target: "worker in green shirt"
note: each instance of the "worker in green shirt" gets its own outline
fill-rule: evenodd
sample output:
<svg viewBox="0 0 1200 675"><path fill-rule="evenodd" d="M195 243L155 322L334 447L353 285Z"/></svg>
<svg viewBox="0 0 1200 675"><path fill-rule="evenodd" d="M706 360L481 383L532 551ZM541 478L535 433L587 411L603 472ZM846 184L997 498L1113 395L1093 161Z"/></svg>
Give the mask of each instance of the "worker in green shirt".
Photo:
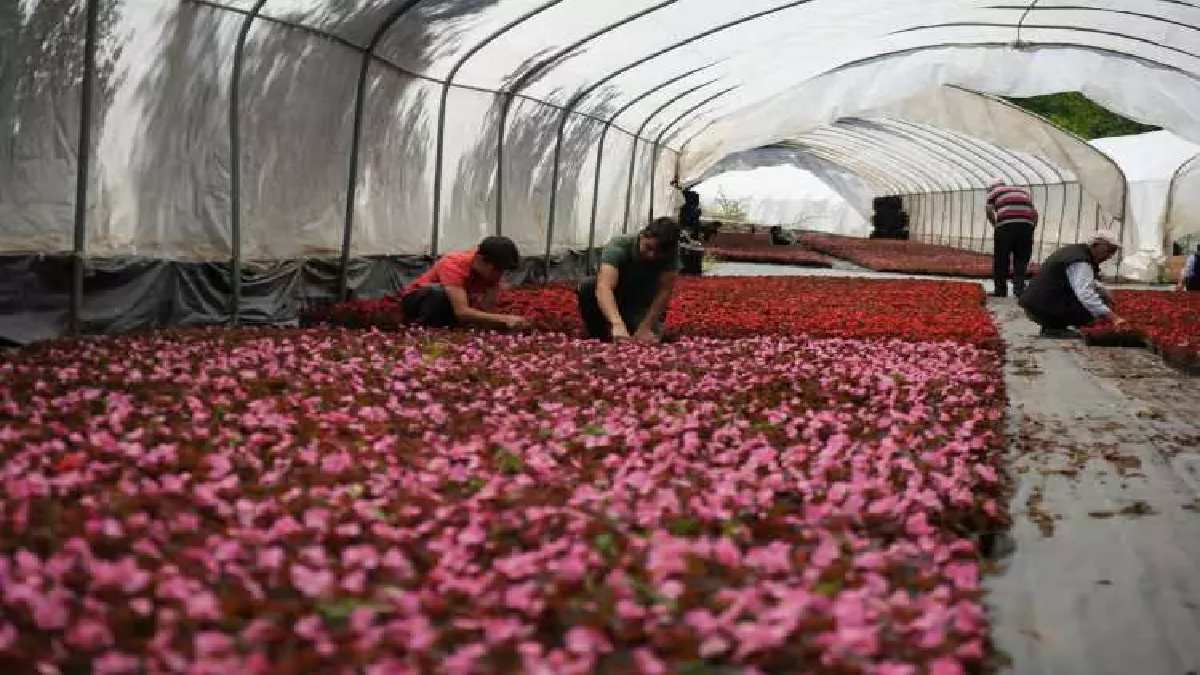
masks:
<svg viewBox="0 0 1200 675"><path fill-rule="evenodd" d="M581 315L588 337L616 341L631 339L649 343L660 342L662 335L662 322L680 266L678 253L679 227L673 219L659 217L634 236L615 236L604 249L598 276L584 280L577 291Z"/></svg>

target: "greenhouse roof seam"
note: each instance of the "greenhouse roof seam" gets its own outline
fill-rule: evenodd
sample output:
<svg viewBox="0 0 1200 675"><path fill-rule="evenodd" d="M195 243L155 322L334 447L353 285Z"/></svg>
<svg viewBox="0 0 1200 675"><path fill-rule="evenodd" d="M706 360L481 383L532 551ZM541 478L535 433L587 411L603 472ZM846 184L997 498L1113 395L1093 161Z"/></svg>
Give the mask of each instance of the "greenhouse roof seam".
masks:
<svg viewBox="0 0 1200 675"><path fill-rule="evenodd" d="M1087 140L1070 130L1057 124L1045 117L1026 108L1020 106L999 96L977 91L958 85L945 85L951 88L985 98L1001 106L1005 107L1025 116L1039 121L1044 124L1073 139L1083 146L1094 149ZM1105 153L1096 150L1093 154L1109 164L1120 176L1127 192L1128 189L1128 178L1123 168L1111 157Z"/></svg>
<svg viewBox="0 0 1200 675"><path fill-rule="evenodd" d="M1012 180L1012 176L1007 173L1012 169L1007 164L979 152L981 148L975 143L968 143L956 137L941 133L942 130L936 127L919 125L913 122L899 118L887 118L892 122L911 127L922 129L931 135L962 149L976 158L982 164L976 165L989 167L989 181L999 174L1003 175L1007 180Z"/></svg>
<svg viewBox="0 0 1200 675"><path fill-rule="evenodd" d="M1024 51L1037 51L1049 49L1070 49L1095 52L1103 55L1117 57L1184 76L1200 83L1200 76L1182 68L1147 57L1116 49L1085 44L1055 41L1055 42L1024 43L1020 49ZM944 48L994 48L1011 49L1015 46L1010 42L982 41L978 42L948 42L924 45L875 54L841 64L808 78L809 81L828 75L878 61L885 61L896 57Z"/></svg>
<svg viewBox="0 0 1200 675"><path fill-rule="evenodd" d="M329 41L359 53L367 53L365 48L334 34L298 23L270 16L256 15L255 19L303 32ZM371 57L374 62L401 75L435 84L444 85L446 80L416 72L375 53ZM245 16L249 14L250 10L223 5L215 0L182 0L185 2L214 9L231 12ZM513 93L511 96L560 111L565 111L565 106L530 95ZM497 95L504 94L504 91L476 85L455 82L452 87L480 93ZM604 118L592 112L575 110L571 113L603 124ZM617 123L612 127L629 136L633 136L632 132ZM678 152L677 148L667 148L673 151Z"/></svg>
<svg viewBox="0 0 1200 675"><path fill-rule="evenodd" d="M919 177L932 188L944 187L949 188L948 184L926 171L926 167L919 164L914 160L893 152L891 148L880 144L873 134L857 132L851 129L834 124L811 130L807 133L821 134L827 136L832 135L835 139L828 142L844 141L852 141L860 150L866 156L882 155L892 159L897 165L909 167L912 174Z"/></svg>
<svg viewBox="0 0 1200 675"><path fill-rule="evenodd" d="M917 125L910 129L900 129L893 125L887 123L885 119L873 120L867 120L860 118L847 118L846 123L851 124L876 124L890 129L895 133L905 137L911 138L913 142L925 148L931 143L942 154L953 163L966 171L977 179L986 188L988 178L985 171L978 165L964 156L959 154L935 138L930 138L922 133L923 128Z"/></svg>
<svg viewBox="0 0 1200 675"><path fill-rule="evenodd" d="M1200 32L1200 26L1152 14L1127 10L1102 7L1093 7L1073 5L1062 5L1058 6L1036 7L1031 8L1034 12L1068 11L1093 12L1131 16L1171 25L1193 31ZM1016 6L994 5L988 8L1001 9L1016 9L1021 8Z"/></svg>
<svg viewBox="0 0 1200 675"><path fill-rule="evenodd" d="M1061 30L1069 32L1084 32L1095 35L1105 35L1111 37L1120 37L1124 40L1139 42L1197 59L1200 59L1200 55L1190 52L1186 49L1182 49L1150 40L1123 32L1078 26L1043 24L1031 24L1023 27L1027 29L1054 30ZM909 26L903 29L891 31L889 35L900 35L906 32L916 32L941 28L1019 28L1011 24L1007 24L995 22L946 22L948 23ZM1044 43L1040 42L1035 43L1015 42L1014 47L1025 48L1026 44L1033 47L1042 47Z"/></svg>
<svg viewBox="0 0 1200 675"><path fill-rule="evenodd" d="M806 133L799 141L805 145L815 145L835 154L847 153L856 160L861 160L868 163L876 162L881 170L889 169L919 190L936 191L940 183L917 169L907 160L884 153L882 157L871 156L874 148L854 137L837 133L831 138L826 134L818 133L822 130L832 130L829 126Z"/></svg>

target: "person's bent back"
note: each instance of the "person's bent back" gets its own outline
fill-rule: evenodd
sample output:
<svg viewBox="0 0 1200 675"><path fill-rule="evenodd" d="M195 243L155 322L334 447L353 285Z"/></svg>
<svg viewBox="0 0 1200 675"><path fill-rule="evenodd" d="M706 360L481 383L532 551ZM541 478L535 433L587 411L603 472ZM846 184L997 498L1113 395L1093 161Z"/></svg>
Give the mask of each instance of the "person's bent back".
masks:
<svg viewBox="0 0 1200 675"><path fill-rule="evenodd" d="M516 328L526 325L526 320L519 316L492 312L496 304L500 282L505 272L518 267L520 259L515 244L507 237L491 236L484 239L475 249L451 252L438 259L434 265L405 289L402 295L401 305L406 319L419 324L434 327L450 327L463 324L504 328Z"/></svg>
<svg viewBox="0 0 1200 675"><path fill-rule="evenodd" d="M592 338L618 340L631 338L645 342L661 341L663 319L680 265L678 254L679 227L671 218L658 218L634 236L616 236L605 247L598 276L584 280L577 291L581 316L588 336Z"/></svg>
<svg viewBox="0 0 1200 675"><path fill-rule="evenodd" d="M1069 245L1061 248L1043 262L1039 273L1035 276L1019 299L1019 303L1031 320L1040 325L1042 337L1074 337L1079 335L1068 328L1088 325L1099 319L1108 318L1118 327L1126 322L1112 311L1111 295L1099 283L1099 265L1113 256L1120 248L1116 235L1108 231L1099 231L1094 234L1090 243Z"/></svg>

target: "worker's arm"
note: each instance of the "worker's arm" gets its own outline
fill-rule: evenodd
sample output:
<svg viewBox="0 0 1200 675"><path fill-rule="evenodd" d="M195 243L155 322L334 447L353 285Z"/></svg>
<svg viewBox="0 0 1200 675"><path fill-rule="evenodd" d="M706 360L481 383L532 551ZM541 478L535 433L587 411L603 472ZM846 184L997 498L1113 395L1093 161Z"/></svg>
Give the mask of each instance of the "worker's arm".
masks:
<svg viewBox="0 0 1200 675"><path fill-rule="evenodd" d="M499 289L498 285L490 288L486 291L480 301L480 305L478 309L488 312L494 311L498 303Z"/></svg>
<svg viewBox="0 0 1200 675"><path fill-rule="evenodd" d="M619 270L614 266L604 262L600 268L596 285L596 297L601 312L611 326L611 333L614 340L629 338L628 328L621 317L615 296L615 291L619 278Z"/></svg>
<svg viewBox="0 0 1200 675"><path fill-rule="evenodd" d="M661 273L656 294L647 312L634 336L637 340L647 342L656 342L661 338L654 331L654 327L667 308L678 273L674 270L668 270Z"/></svg>
<svg viewBox="0 0 1200 675"><path fill-rule="evenodd" d="M1067 270L1068 278L1072 289L1083 306L1097 319L1109 318L1118 327L1123 325L1127 322L1115 313L1103 299L1107 292L1097 285L1094 273L1090 265L1085 262L1078 262L1070 265Z"/></svg>
<svg viewBox="0 0 1200 675"><path fill-rule="evenodd" d="M520 316L487 312L470 306L469 298L465 290L459 286L446 285L444 288L452 306L455 316L460 322L473 325L486 326L502 328L519 328L527 325L527 320Z"/></svg>

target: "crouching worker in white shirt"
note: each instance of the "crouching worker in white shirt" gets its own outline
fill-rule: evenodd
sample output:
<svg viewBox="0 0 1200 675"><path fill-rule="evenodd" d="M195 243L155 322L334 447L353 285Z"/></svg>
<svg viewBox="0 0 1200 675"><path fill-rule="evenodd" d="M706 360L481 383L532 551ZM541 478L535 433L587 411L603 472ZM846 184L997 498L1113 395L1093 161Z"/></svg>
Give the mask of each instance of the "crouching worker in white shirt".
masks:
<svg viewBox="0 0 1200 675"><path fill-rule="evenodd" d="M1099 266L1114 255L1120 248L1119 240L1113 232L1101 229L1093 235L1089 243L1068 245L1060 249L1042 263L1040 270L1019 298L1019 303L1030 319L1041 326L1040 337L1065 338L1080 336L1072 327L1084 326L1101 319L1111 319L1115 327L1122 328L1127 322L1113 312L1110 294L1099 284Z"/></svg>

